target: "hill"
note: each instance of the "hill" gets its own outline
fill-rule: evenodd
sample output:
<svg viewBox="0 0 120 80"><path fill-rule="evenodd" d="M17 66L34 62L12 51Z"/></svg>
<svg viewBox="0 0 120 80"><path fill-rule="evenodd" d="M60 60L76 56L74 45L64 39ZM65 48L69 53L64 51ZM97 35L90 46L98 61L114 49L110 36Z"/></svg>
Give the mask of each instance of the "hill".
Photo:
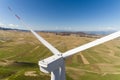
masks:
<svg viewBox="0 0 120 80"><path fill-rule="evenodd" d="M0 30L19 30L17 29L7 28L1 27L0 26Z"/></svg>
<svg viewBox="0 0 120 80"><path fill-rule="evenodd" d="M9 31L9 30L16 31L22 31L27 32L28 30L19 29L13 28L9 28L5 27L7 28L3 27L0 27L0 30Z"/></svg>
<svg viewBox="0 0 120 80"><path fill-rule="evenodd" d="M10 30L4 31L6 30L0 30L0 79L3 80L50 80L50 76L49 74L47 75L41 72L40 72L37 62L38 64L38 61L48 57L52 55L52 53L45 47L29 32L19 31L14 30ZM120 78L120 53L120 39L118 38L114 40L113 40L95 47L89 49L79 53L66 59L66 66L67 80L119 80ZM62 52L64 52L68 50L84 44L94 40L98 38L96 37L92 37L69 35L58 35L54 33L38 32L38 34L40 34L49 42ZM87 65L84 60L88 61ZM81 55L82 53L82 57Z"/></svg>

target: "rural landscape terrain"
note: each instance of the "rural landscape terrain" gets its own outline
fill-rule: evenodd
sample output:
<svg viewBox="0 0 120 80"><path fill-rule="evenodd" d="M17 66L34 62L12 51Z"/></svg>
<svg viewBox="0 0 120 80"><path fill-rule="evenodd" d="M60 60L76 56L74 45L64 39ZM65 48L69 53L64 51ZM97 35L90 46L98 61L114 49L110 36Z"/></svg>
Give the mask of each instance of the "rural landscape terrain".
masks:
<svg viewBox="0 0 120 80"><path fill-rule="evenodd" d="M10 30L0 30L0 80L50 80L50 74L45 74L43 73L39 70L38 61L53 55L46 47L39 42L33 34L28 31ZM79 53L66 59L66 70L67 80L120 80L120 39L118 38L116 39L105 43L86 50ZM44 32L36 32L39 34L43 37L50 43L62 52L64 52L71 49L89 42L97 39L103 36L104 35L93 35L80 32L78 33L68 33Z"/></svg>

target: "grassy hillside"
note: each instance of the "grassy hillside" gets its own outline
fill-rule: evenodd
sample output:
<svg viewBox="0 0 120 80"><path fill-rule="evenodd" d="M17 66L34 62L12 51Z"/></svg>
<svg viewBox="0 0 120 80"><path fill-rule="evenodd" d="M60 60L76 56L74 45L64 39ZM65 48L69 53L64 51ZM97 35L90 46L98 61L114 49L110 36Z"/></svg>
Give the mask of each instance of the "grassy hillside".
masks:
<svg viewBox="0 0 120 80"><path fill-rule="evenodd" d="M10 31L6 31L0 30L0 80L50 80L50 74L45 74L39 71L38 62L38 61L48 57L52 55L52 53L37 40L30 32ZM66 66L67 80L120 80L120 39L118 38L116 39L103 44L89 49L79 53L66 59ZM52 33L38 33L42 36L53 45L62 52L64 52L68 50L76 47L91 41L95 40L96 38L85 37L71 36L64 36L56 35ZM90 64L84 64L80 54L82 54L84 57Z"/></svg>

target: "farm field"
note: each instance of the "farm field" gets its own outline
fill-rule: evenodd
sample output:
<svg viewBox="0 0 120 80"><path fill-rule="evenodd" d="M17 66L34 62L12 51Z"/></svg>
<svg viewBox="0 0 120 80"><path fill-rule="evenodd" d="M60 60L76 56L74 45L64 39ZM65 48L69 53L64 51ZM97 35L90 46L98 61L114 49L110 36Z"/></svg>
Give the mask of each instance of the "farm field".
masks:
<svg viewBox="0 0 120 80"><path fill-rule="evenodd" d="M45 74L39 71L38 61L48 57L52 55L52 53L33 36L32 33L28 32L18 31L14 30L3 31L5 30L0 30L0 80L50 80L50 74ZM66 70L67 80L120 80L120 40L118 37L117 39L113 40L95 47L89 49L81 52L77 54L66 59ZM53 33L38 32L38 34L39 34L43 37L49 42L62 52L64 52L68 50L84 44L94 40L98 38L92 37L81 37L73 35L67 36L62 35L57 35Z"/></svg>

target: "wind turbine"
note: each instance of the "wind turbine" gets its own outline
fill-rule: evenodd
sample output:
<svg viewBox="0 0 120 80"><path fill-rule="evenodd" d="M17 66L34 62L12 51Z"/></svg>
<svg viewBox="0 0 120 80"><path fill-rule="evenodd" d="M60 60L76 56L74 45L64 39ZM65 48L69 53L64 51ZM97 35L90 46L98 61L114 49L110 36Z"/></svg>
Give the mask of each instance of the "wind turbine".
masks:
<svg viewBox="0 0 120 80"><path fill-rule="evenodd" d="M41 71L45 73L51 73L51 80L66 80L65 71L65 58L66 58L73 55L77 53L85 50L98 45L111 40L116 38L120 36L120 31L118 31L116 32L101 38L96 40L83 45L67 51L63 53L62 53L59 51L53 46L49 43L43 38L34 31L27 25L23 22L23 21L18 15L14 14L14 13L10 7L8 7L9 9L16 17L24 26L28 28L37 39L45 46L53 53L53 56L51 56L45 59L39 61L38 64L40 68Z"/></svg>

